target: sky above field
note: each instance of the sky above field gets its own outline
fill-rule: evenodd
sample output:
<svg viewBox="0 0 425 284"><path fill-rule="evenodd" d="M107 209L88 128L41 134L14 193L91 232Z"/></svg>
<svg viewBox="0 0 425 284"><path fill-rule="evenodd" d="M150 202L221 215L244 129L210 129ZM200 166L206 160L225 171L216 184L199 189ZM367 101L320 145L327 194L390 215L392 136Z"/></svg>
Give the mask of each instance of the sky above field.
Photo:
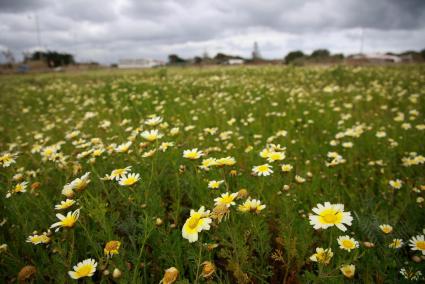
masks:
<svg viewBox="0 0 425 284"><path fill-rule="evenodd" d="M363 48L364 52L418 50L425 49L425 0L319 0L315 1L291 0L217 0L213 1L189 0L67 0L0 0L0 49L10 48L18 59L24 51L33 50L40 46L45 49L74 53L79 61L97 61L103 63L112 63L121 58L152 58L166 60L168 55L174 53L184 57L192 57L207 52L211 57L220 52L250 57L254 42L258 42L261 55L266 58L283 58L289 51L298 49L308 52L320 48L326 48L335 53L358 53L361 48L361 37L363 29L364 41ZM37 21L40 33L37 37Z"/></svg>

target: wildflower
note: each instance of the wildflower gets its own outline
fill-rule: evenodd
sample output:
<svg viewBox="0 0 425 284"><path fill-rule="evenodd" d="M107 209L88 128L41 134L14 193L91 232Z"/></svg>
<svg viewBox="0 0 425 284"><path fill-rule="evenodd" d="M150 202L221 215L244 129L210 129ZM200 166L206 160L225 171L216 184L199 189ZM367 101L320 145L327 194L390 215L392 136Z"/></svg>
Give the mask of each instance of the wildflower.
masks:
<svg viewBox="0 0 425 284"><path fill-rule="evenodd" d="M411 268L407 268L409 269L407 271L406 268L401 268L400 270L400 274L406 278L404 279L415 281L421 280L420 279L422 275L421 271L415 271Z"/></svg>
<svg viewBox="0 0 425 284"><path fill-rule="evenodd" d="M202 274L201 272L202 277L206 278L210 278L214 273L216 271L216 267L215 266L212 262L208 261L204 261L202 264Z"/></svg>
<svg viewBox="0 0 425 284"><path fill-rule="evenodd" d="M229 207L225 204L220 204L215 206L212 213L211 214L211 218L215 219L219 222L217 223L221 223L222 219L228 216L229 216L230 211Z"/></svg>
<svg viewBox="0 0 425 284"><path fill-rule="evenodd" d="M313 225L316 230L321 228L326 229L330 227L335 226L342 231L346 231L345 225L351 226L352 221L353 219L350 212L344 212L344 204L332 204L326 201L323 206L320 202L317 206L311 210L318 215L309 215L310 224Z"/></svg>
<svg viewBox="0 0 425 284"><path fill-rule="evenodd" d="M337 238L337 241L341 249L342 249L346 250L350 252L353 249L358 248L359 244L357 241L347 235L343 236L341 236Z"/></svg>
<svg viewBox="0 0 425 284"><path fill-rule="evenodd" d="M388 234L392 232L393 231L393 227L387 224L381 224L383 225L379 225L379 227L382 231L383 232L386 234Z"/></svg>
<svg viewBox="0 0 425 284"><path fill-rule="evenodd" d="M224 205L228 207L232 206L230 205L235 205L234 199L236 198L238 193L231 193L227 192L222 194L221 195L221 196L214 199L215 203L215 205Z"/></svg>
<svg viewBox="0 0 425 284"><path fill-rule="evenodd" d="M325 249L319 247L317 248L316 249L316 253L311 256L310 259L311 260L315 262L321 263L327 265L325 264L329 264L330 261L333 256L333 252L332 252L331 248Z"/></svg>
<svg viewBox="0 0 425 284"><path fill-rule="evenodd" d="M255 175L260 176L267 176L273 173L272 166L271 166L268 164L262 164L264 165L254 166L252 170Z"/></svg>
<svg viewBox="0 0 425 284"><path fill-rule="evenodd" d="M159 124L163 121L163 118L159 116L152 116L152 117L145 121L145 124L149 126L155 126Z"/></svg>
<svg viewBox="0 0 425 284"><path fill-rule="evenodd" d="M53 228L58 227L55 231L57 232L60 228L60 227L67 228L72 228L78 220L80 212L80 209L78 209L73 212L68 212L66 216L65 216L59 213L55 215L60 221L55 223L50 226L50 228Z"/></svg>
<svg viewBox="0 0 425 284"><path fill-rule="evenodd" d="M218 165L217 164L217 159L213 158L206 158L208 159L204 159L201 164L200 168L204 170L209 170L209 167L214 166Z"/></svg>
<svg viewBox="0 0 425 284"><path fill-rule="evenodd" d="M394 180L390 180L389 183L392 188L396 189L400 189L402 186L402 181L398 179Z"/></svg>
<svg viewBox="0 0 425 284"><path fill-rule="evenodd" d="M403 243L403 241L404 240L400 239L395 238L395 240L394 238L390 244L389 243L389 248L392 248L397 249L401 247L402 247Z"/></svg>
<svg viewBox="0 0 425 284"><path fill-rule="evenodd" d="M280 161L285 159L286 156L284 152L276 152L272 151L267 154L267 161L271 163L276 161Z"/></svg>
<svg viewBox="0 0 425 284"><path fill-rule="evenodd" d="M159 131L155 129L153 130L147 131L143 131L141 134L142 137L146 140L150 142L152 142L159 139L163 137L163 134L159 133Z"/></svg>
<svg viewBox="0 0 425 284"><path fill-rule="evenodd" d="M131 170L131 166L128 166L128 167L116 169L113 170L110 175L106 175L103 179L108 180L118 180L123 177Z"/></svg>
<svg viewBox="0 0 425 284"><path fill-rule="evenodd" d="M282 172L290 172L293 168L293 166L289 164L283 164L281 167Z"/></svg>
<svg viewBox="0 0 425 284"><path fill-rule="evenodd" d="M231 166L235 164L236 162L235 158L228 156L230 157L221 158L216 160L216 165L219 166Z"/></svg>
<svg viewBox="0 0 425 284"><path fill-rule="evenodd" d="M140 175L135 173L130 173L130 174L122 176L119 180L119 185L124 186L130 186L134 184L140 180Z"/></svg>
<svg viewBox="0 0 425 284"><path fill-rule="evenodd" d="M128 152L129 149L132 144L131 140L130 142L129 140L128 142L121 144L114 148L115 152L119 153L123 153Z"/></svg>
<svg viewBox="0 0 425 284"><path fill-rule="evenodd" d="M348 278L352 278L354 276L355 272L355 265L352 264L348 265L349 264L341 266L340 270L344 276Z"/></svg>
<svg viewBox="0 0 425 284"><path fill-rule="evenodd" d="M65 201L61 201L61 203L57 205L55 205L55 210L62 210L67 209L76 203L76 201L71 199L66 199Z"/></svg>
<svg viewBox="0 0 425 284"><path fill-rule="evenodd" d="M189 159L194 160L198 159L202 156L204 155L202 151L198 151L198 149L196 148L189 150L184 150L183 153L183 157Z"/></svg>
<svg viewBox="0 0 425 284"><path fill-rule="evenodd" d="M79 192L86 188L89 183L90 183L90 179L89 178L90 172L88 172L81 176L81 177L74 180L70 184L72 188Z"/></svg>
<svg viewBox="0 0 425 284"><path fill-rule="evenodd" d="M164 152L170 147L174 146L174 143L172 142L162 142L160 146L159 145L159 149L163 152Z"/></svg>
<svg viewBox="0 0 425 284"><path fill-rule="evenodd" d="M298 175L295 176L295 181L298 183L303 183L307 180L306 179Z"/></svg>
<svg viewBox="0 0 425 284"><path fill-rule="evenodd" d="M12 164L16 163L16 160L17 154L13 153L2 153L0 156L0 165L4 168L8 167Z"/></svg>
<svg viewBox="0 0 425 284"><path fill-rule="evenodd" d="M22 182L17 184L16 184L14 188L10 190L9 191L6 195L6 198L8 198L13 194L18 193L22 193L26 192L26 187L27 189L28 182Z"/></svg>
<svg viewBox="0 0 425 284"><path fill-rule="evenodd" d="M95 273L97 265L97 262L93 259L86 259L75 266L73 267L73 271L69 271L68 273L70 277L74 279L78 279L84 277L91 277Z"/></svg>
<svg viewBox="0 0 425 284"><path fill-rule="evenodd" d="M193 208L190 213L190 217L188 218L183 226L182 230L182 234L183 238L188 239L190 243L195 242L198 240L198 233L204 230L209 230L210 228L210 223L212 222L211 218L208 217L210 212L209 210L205 211L205 209L202 205L198 211L194 211Z"/></svg>
<svg viewBox="0 0 425 284"><path fill-rule="evenodd" d="M115 254L119 254L119 250L121 243L121 242L113 240L108 242L107 242L104 248L104 254L111 257Z"/></svg>
<svg viewBox="0 0 425 284"><path fill-rule="evenodd" d="M249 198L249 199L244 202L243 204L238 206L238 210L242 212L251 212L260 213L266 206L267 205L262 205L260 200L252 199Z"/></svg>
<svg viewBox="0 0 425 284"><path fill-rule="evenodd" d="M423 255L425 255L425 236L423 235L419 235L412 237L409 241L409 245L413 251L417 250L422 252Z"/></svg>
<svg viewBox="0 0 425 284"><path fill-rule="evenodd" d="M224 184L224 180L218 180L220 181L212 180L210 182L209 180L208 187L208 188L213 189L218 189L223 182Z"/></svg>
<svg viewBox="0 0 425 284"><path fill-rule="evenodd" d="M179 272L176 267L171 267L167 269L166 268L165 273L160 283L165 284L170 284L174 283L177 279L179 274Z"/></svg>
<svg viewBox="0 0 425 284"><path fill-rule="evenodd" d="M35 245L40 244L45 244L49 243L51 239L50 238L47 234L45 231L42 235L34 234L28 237L26 241L27 242L31 243Z"/></svg>
<svg viewBox="0 0 425 284"><path fill-rule="evenodd" d="M65 184L63 188L61 193L67 197L68 198L72 198L74 196L74 192L72 187L71 184Z"/></svg>

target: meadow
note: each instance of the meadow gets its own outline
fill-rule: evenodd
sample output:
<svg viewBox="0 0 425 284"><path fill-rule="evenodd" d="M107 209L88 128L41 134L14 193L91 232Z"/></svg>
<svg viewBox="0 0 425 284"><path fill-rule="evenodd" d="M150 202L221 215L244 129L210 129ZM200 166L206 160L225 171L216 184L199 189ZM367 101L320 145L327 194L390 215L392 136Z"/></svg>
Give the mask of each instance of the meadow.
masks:
<svg viewBox="0 0 425 284"><path fill-rule="evenodd" d="M139 71L99 71L78 73L2 76L0 80L0 277L4 283L131 283L329 283L406 283L424 281L425 271L425 167L425 65L372 67L286 67L280 66L189 68L164 68Z"/></svg>

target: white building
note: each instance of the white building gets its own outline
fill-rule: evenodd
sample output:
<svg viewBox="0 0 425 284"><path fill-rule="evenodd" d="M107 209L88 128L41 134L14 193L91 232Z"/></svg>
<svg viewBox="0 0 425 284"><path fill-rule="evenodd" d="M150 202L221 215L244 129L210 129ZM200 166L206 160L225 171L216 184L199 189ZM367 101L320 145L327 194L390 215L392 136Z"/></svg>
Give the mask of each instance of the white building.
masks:
<svg viewBox="0 0 425 284"><path fill-rule="evenodd" d="M239 65L244 64L244 60L243 59L239 59L235 58L233 59L229 59L227 63L230 65Z"/></svg>
<svg viewBox="0 0 425 284"><path fill-rule="evenodd" d="M386 62L398 63L402 62L402 58L398 56L379 53L371 53L369 54L360 54L354 55L353 54L352 59L360 59L367 60L371 62L381 63Z"/></svg>
<svg viewBox="0 0 425 284"><path fill-rule="evenodd" d="M150 68L158 66L164 65L164 62L158 60L150 59L120 59L118 63L118 68L123 69L143 68Z"/></svg>

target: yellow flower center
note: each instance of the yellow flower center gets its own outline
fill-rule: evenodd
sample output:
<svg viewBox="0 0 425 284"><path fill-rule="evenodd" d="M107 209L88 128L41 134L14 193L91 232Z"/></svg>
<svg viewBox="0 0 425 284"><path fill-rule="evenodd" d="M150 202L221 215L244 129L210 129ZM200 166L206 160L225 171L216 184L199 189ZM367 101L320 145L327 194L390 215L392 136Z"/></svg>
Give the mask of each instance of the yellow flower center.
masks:
<svg viewBox="0 0 425 284"><path fill-rule="evenodd" d="M126 185L131 185L135 183L137 181L136 178L132 177L127 178L126 180L124 180L123 184Z"/></svg>
<svg viewBox="0 0 425 284"><path fill-rule="evenodd" d="M191 152L187 154L187 158L192 159L196 159L197 157L197 153L195 152Z"/></svg>
<svg viewBox="0 0 425 284"><path fill-rule="evenodd" d="M76 272L76 273L79 277L83 277L89 275L92 269L92 266L90 265L84 265L80 267Z"/></svg>
<svg viewBox="0 0 425 284"><path fill-rule="evenodd" d="M198 225L199 222L201 218L199 217L202 217L198 214L194 214L194 215L190 217L188 221L188 225L190 229L195 229Z"/></svg>
<svg viewBox="0 0 425 284"><path fill-rule="evenodd" d="M354 243L350 240L343 240L342 243L343 247L348 248L354 248Z"/></svg>
<svg viewBox="0 0 425 284"><path fill-rule="evenodd" d="M65 227L71 227L75 224L76 220L76 218L75 217L71 215L71 216L64 217L66 218L62 220L62 226Z"/></svg>
<svg viewBox="0 0 425 284"><path fill-rule="evenodd" d="M425 250L425 241L418 241L416 244L417 247L421 250Z"/></svg>
<svg viewBox="0 0 425 284"><path fill-rule="evenodd" d="M342 219L342 213L334 210L335 209L329 209L325 210L320 214L321 220L324 223L329 224L333 224L340 223Z"/></svg>
<svg viewBox="0 0 425 284"><path fill-rule="evenodd" d="M258 167L258 172L262 172L260 173L267 172L269 170L268 166L264 165L262 165Z"/></svg>
<svg viewBox="0 0 425 284"><path fill-rule="evenodd" d="M234 199L231 195L227 195L227 196L222 197L221 201L223 202L221 203L229 204L234 201L232 200Z"/></svg>

